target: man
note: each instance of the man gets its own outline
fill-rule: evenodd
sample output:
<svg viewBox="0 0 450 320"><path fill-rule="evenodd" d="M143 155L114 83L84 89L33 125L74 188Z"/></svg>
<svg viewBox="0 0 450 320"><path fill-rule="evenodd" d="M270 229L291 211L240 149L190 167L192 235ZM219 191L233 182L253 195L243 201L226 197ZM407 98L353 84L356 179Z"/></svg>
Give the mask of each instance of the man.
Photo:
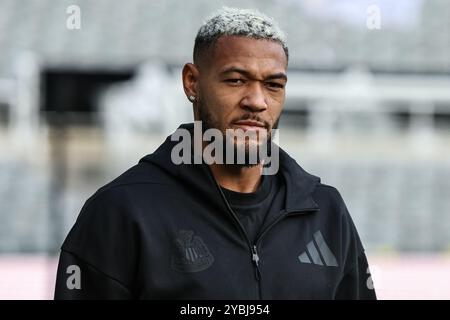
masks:
<svg viewBox="0 0 450 320"><path fill-rule="evenodd" d="M285 99L286 71L288 63L288 50L284 36L274 21L255 11L224 8L206 22L200 29L195 40L194 61L185 65L182 74L185 93L193 105L196 126L184 124L152 154L145 157L135 166L96 192L86 203L62 247L57 278L55 298L62 299L376 299L364 250L343 200L336 189L321 183L319 178L308 173L272 142ZM223 148L216 148L214 152L206 152L213 140L203 138L209 130L216 134L214 139L223 141ZM192 144L180 151L181 131L190 135ZM269 176L264 173L269 163L276 168ZM242 140L235 132L248 133ZM245 154L239 163L239 149ZM250 159L255 148L259 155Z"/></svg>

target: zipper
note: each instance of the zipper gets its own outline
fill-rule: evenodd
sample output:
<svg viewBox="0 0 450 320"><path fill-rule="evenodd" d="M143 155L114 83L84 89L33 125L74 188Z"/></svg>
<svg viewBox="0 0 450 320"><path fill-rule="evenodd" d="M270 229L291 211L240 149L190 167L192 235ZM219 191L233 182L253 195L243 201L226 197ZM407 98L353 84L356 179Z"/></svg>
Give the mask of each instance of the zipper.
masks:
<svg viewBox="0 0 450 320"><path fill-rule="evenodd" d="M227 207L229 212L237 224L241 233L241 234L246 241L249 247L253 254L252 247L252 246L244 227L241 224L239 219L231 207L221 189L220 188L220 187L217 183L217 186L219 190L223 200L225 201Z"/></svg>
<svg viewBox="0 0 450 320"><path fill-rule="evenodd" d="M231 207L222 190L220 186L215 179L209 167L208 166L208 171L211 177L215 183L223 200L225 203L227 208L233 219L237 225L240 232L243 237L246 241L251 253L251 259L254 266L255 274L255 278L257 282L258 299L262 300L261 283L261 279L262 277L259 266L259 262L260 258L258 252L258 245L265 234L275 225L280 221L286 217L305 212L316 211L320 210L317 208L310 208L299 210L284 210L280 211L280 216L276 219L268 226L257 236L256 243L252 245L245 230L237 216L234 211Z"/></svg>
<svg viewBox="0 0 450 320"><path fill-rule="evenodd" d="M259 256L257 250L256 244L252 245L244 228L241 223L239 219L230 205L219 185L215 180L210 170L209 171L220 193L222 198L226 205L226 206L234 221L236 223L241 234L246 241L250 251L252 264L254 268L255 279L257 283L257 291L258 299L262 300L260 280L261 282L261 275L259 267Z"/></svg>

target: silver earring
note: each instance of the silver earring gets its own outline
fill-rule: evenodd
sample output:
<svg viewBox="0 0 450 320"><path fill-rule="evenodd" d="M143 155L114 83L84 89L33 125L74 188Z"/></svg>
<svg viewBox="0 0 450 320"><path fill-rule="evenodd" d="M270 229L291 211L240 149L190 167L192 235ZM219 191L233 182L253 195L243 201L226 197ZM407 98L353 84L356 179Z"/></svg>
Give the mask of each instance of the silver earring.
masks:
<svg viewBox="0 0 450 320"><path fill-rule="evenodd" d="M187 98L192 102L194 102L196 98L195 96L191 95Z"/></svg>

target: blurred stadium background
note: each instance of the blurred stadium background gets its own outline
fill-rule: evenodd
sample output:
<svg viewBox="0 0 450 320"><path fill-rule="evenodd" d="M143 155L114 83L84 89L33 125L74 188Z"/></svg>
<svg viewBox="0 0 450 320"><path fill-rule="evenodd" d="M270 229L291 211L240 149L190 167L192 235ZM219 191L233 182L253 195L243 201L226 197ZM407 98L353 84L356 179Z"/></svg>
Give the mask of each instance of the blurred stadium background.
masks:
<svg viewBox="0 0 450 320"><path fill-rule="evenodd" d="M286 103L280 126L280 143L304 168L340 190L354 219L366 248L379 299L450 299L450 0L292 0L224 1L213 0L167 1L139 0L118 1L102 0L0 0L0 299L52 299L58 249L88 196L148 153L152 152L179 123L191 121L191 108L183 94L180 73L183 63L190 61L195 35L203 19L223 5L258 9L275 18L287 33L291 53ZM66 24L72 12L67 10L72 4L80 7L80 29L69 29ZM380 17L380 28L370 29L367 20Z"/></svg>

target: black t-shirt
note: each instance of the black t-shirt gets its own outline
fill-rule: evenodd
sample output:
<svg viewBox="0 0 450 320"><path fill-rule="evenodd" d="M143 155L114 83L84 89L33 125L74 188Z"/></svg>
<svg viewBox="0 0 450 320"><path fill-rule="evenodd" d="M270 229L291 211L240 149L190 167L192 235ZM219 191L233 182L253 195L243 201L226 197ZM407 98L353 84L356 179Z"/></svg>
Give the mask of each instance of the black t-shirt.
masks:
<svg viewBox="0 0 450 320"><path fill-rule="evenodd" d="M231 207L238 217L246 232L250 241L254 244L260 232L278 216L285 207L285 184L281 177L277 175L263 175L261 183L258 189L252 193L242 193L233 191L222 187L223 192Z"/></svg>

